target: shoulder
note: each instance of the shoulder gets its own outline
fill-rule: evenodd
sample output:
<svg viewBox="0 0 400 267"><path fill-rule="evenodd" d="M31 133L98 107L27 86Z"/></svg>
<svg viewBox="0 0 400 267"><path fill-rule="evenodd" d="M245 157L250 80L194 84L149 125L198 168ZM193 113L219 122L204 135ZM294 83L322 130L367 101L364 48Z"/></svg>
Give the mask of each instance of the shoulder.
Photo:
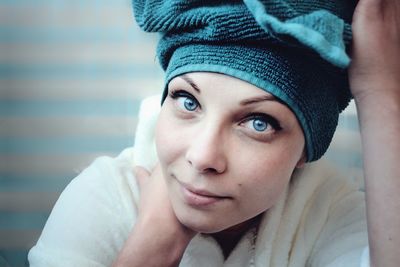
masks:
<svg viewBox="0 0 400 267"><path fill-rule="evenodd" d="M288 202L291 206L303 207L302 212L305 220L311 222L303 225L307 228L310 225L315 225L316 220L319 221L318 226L321 230L323 227L326 231L327 226L339 227L339 221L345 224L354 221L361 222L363 231L366 219L365 210L365 193L360 189L361 185L355 180L348 176L333 165L326 161L321 161L312 163L297 172L293 177L289 191Z"/></svg>
<svg viewBox="0 0 400 267"><path fill-rule="evenodd" d="M71 266L66 263L77 266L105 266L110 265L119 249L123 244L136 219L137 209L136 204L137 188L135 179L132 173L132 165L133 149L126 149L116 158L108 157L99 157L87 168L71 181L59 197L48 219L36 246L32 248L29 254L29 259L31 266ZM65 261L65 265L60 264Z"/></svg>
<svg viewBox="0 0 400 267"><path fill-rule="evenodd" d="M122 176L126 176L128 171L132 169L133 164L134 154L133 148L125 148L118 156L114 157L106 156L102 156L97 158L85 169L75 178L72 181L72 183L83 180L97 180L105 182L110 180L110 182L114 181ZM114 175L110 177L109 175Z"/></svg>
<svg viewBox="0 0 400 267"><path fill-rule="evenodd" d="M134 150L133 148L126 148L117 157L103 156L99 157L94 160L93 163L74 179L72 180L71 185L75 183L79 183L86 184L84 183L98 184L99 186L103 186L107 185L111 187L104 187L104 189L111 189L123 190L127 185L130 189L135 186L133 172Z"/></svg>
<svg viewBox="0 0 400 267"><path fill-rule="evenodd" d="M365 202L365 197L364 192L360 189L361 185L355 180L348 176L339 169L324 160L310 165L295 176L294 187L291 193L297 196L292 201L298 201L306 197L304 202L303 219L300 224L303 232L308 234L308 238L313 240L310 244L310 256L308 260L311 266L342 266L338 263L344 263L348 266L354 266L354 264L359 264L362 252L368 244L367 236Z"/></svg>
<svg viewBox="0 0 400 267"><path fill-rule="evenodd" d="M360 220L365 220L365 212L364 193L359 189L359 185L349 177L347 177L339 170L328 162L324 161L317 162L308 164L301 169L296 170L292 177L288 190L284 210L286 216L290 217L293 222L296 221L298 225L308 233L314 233L314 239L326 227L328 222L338 222L336 216L348 215L356 217ZM350 213L352 209L357 210L357 213Z"/></svg>
<svg viewBox="0 0 400 267"><path fill-rule="evenodd" d="M304 198L304 194L316 196L320 194L322 198L327 198L332 195L332 197L338 195L342 196L349 193L356 192L362 193L360 189L362 186L359 181L350 176L350 175L337 167L326 160L319 160L319 161L307 164L304 168L296 170L293 175L290 187L292 194L299 190Z"/></svg>
<svg viewBox="0 0 400 267"><path fill-rule="evenodd" d="M113 210L123 212L126 216L130 217L136 209L136 205L138 200L138 189L133 172L133 168L134 148L126 148L117 157L103 156L99 157L93 161L94 162L75 178L74 178L61 195L60 200L65 196L62 195L73 195L74 197L84 199L95 206L100 205L103 207L108 207Z"/></svg>
<svg viewBox="0 0 400 267"><path fill-rule="evenodd" d="M112 201L116 204L127 201L135 203L135 196L132 192L136 193L137 189L136 181L133 172L133 161L134 153L133 148L127 148L116 157L102 156L97 158L85 169L76 177L73 179L63 192L60 198L67 194L71 194L85 198L87 197L94 198L98 201ZM114 206L116 209L118 206Z"/></svg>

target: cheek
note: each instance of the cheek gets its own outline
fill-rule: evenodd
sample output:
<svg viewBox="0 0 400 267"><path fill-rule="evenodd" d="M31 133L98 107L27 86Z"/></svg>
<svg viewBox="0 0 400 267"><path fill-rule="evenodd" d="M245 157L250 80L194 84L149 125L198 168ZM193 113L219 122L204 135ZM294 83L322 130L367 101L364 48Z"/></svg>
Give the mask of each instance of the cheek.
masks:
<svg viewBox="0 0 400 267"><path fill-rule="evenodd" d="M158 157L160 161L161 165L165 165L162 163L168 162L170 158L174 151L170 151L170 148L173 147L171 141L173 133L171 128L169 123L168 122L165 117L165 112L162 111L159 116L156 127L155 141Z"/></svg>
<svg viewBox="0 0 400 267"><path fill-rule="evenodd" d="M236 161L234 166L240 166L237 170L242 173L242 177L250 176L259 177L256 179L261 179L266 176L271 178L273 180L280 180L287 177L290 177L301 155L302 149L301 142L300 145L292 144L287 139L273 144L253 146L242 146L236 154Z"/></svg>
<svg viewBox="0 0 400 267"><path fill-rule="evenodd" d="M171 163L175 160L181 155L184 150L184 143L176 140L184 140L182 131L179 131L179 127L174 124L174 121L166 110L162 110L157 121L155 139L156 147L159 160L162 166L166 166L166 165Z"/></svg>
<svg viewBox="0 0 400 267"><path fill-rule="evenodd" d="M264 160L260 162L255 161L249 166L249 170L247 172L247 177L249 177L248 186L249 186L248 191L254 193L254 195L263 198L266 202L274 201L280 194L284 189L288 183L290 179L292 173L291 166L286 165L281 162L269 161Z"/></svg>
<svg viewBox="0 0 400 267"><path fill-rule="evenodd" d="M246 205L254 205L254 212L261 212L266 210L275 204L285 189L290 180L293 171L295 167L297 157L295 158L292 154L276 149L276 150L270 147L269 150L252 150L252 154L241 153L240 159L237 163L236 166L235 171L239 174L238 177L244 177L240 181L240 186L238 186L242 200L246 202Z"/></svg>
<svg viewBox="0 0 400 267"><path fill-rule="evenodd" d="M258 176L255 174L248 183L244 182L241 186L240 199L240 210L244 211L248 215L247 217L252 217L269 209L276 204L280 197L282 195L290 180L290 175L282 173L278 174L276 173L272 173L264 172L263 174Z"/></svg>

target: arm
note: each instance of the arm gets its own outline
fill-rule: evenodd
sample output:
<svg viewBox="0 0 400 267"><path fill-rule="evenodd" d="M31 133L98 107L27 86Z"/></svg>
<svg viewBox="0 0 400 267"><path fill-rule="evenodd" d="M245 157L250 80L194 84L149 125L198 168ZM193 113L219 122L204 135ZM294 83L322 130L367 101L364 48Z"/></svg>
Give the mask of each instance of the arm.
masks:
<svg viewBox="0 0 400 267"><path fill-rule="evenodd" d="M135 173L136 178L139 184L141 195L138 220L131 232L125 244L113 266L116 267L128 266L132 267L137 266L178 266L180 261L187 246L195 233L185 227L177 220L168 198L168 192L159 167L150 175L144 168L137 167Z"/></svg>
<svg viewBox="0 0 400 267"><path fill-rule="evenodd" d="M400 150L400 2L391 0L360 0L355 12L353 22L353 60L350 70L350 83L358 111L364 157L364 166L366 190L367 218L371 266L397 266L400 261L399 249L400 245Z"/></svg>

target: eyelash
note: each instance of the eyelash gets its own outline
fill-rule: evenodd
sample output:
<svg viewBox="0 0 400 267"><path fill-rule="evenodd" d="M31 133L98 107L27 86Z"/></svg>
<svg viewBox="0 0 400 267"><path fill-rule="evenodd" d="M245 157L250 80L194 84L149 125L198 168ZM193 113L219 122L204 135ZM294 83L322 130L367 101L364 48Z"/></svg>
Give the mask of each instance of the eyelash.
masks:
<svg viewBox="0 0 400 267"><path fill-rule="evenodd" d="M247 122L258 119L264 122L268 125L269 125L276 131L278 131L282 129L281 125L279 123L276 119L271 116L267 114L261 113L252 113L248 115L247 115L245 120L243 121L244 123Z"/></svg>
<svg viewBox="0 0 400 267"><path fill-rule="evenodd" d="M169 95L172 99L177 100L178 98L185 97L189 99L190 99L196 103L199 108L201 108L201 106L200 104L195 97L191 94L183 90L171 90L169 93ZM192 112L191 110L187 110L185 111Z"/></svg>
<svg viewBox="0 0 400 267"><path fill-rule="evenodd" d="M278 131L282 129L282 128L278 120L271 116L267 114L263 113L249 113L251 114L247 114L245 118L241 123L245 123L254 120L258 119L264 122L272 127L274 131ZM196 103L198 107L198 108L202 108L200 104L194 96L186 91L182 90L170 90L169 95L172 99L177 100L178 98L185 97L190 99ZM184 110L188 112L192 112L194 111L188 110ZM258 132L261 133L263 132Z"/></svg>

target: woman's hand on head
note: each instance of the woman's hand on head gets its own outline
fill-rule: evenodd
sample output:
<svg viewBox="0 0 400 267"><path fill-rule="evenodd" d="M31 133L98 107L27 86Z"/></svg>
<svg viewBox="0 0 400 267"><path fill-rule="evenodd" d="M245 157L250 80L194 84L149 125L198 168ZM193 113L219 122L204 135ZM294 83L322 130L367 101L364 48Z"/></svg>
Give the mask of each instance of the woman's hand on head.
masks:
<svg viewBox="0 0 400 267"><path fill-rule="evenodd" d="M158 164L150 174L145 168L137 166L133 171L137 180L140 192L140 196L137 220L127 240L113 265L114 267L119 266L128 266L132 267L137 266L154 266L161 267L178 266L185 250L190 241L196 233L180 223L176 217L170 202L167 187L160 167Z"/></svg>
<svg viewBox="0 0 400 267"><path fill-rule="evenodd" d="M400 96L400 78L400 1L394 0L360 0L357 5L353 18L353 22L352 26L353 30L352 62L349 71L350 84L352 92L356 101L369 96L375 97L384 94L395 95Z"/></svg>

